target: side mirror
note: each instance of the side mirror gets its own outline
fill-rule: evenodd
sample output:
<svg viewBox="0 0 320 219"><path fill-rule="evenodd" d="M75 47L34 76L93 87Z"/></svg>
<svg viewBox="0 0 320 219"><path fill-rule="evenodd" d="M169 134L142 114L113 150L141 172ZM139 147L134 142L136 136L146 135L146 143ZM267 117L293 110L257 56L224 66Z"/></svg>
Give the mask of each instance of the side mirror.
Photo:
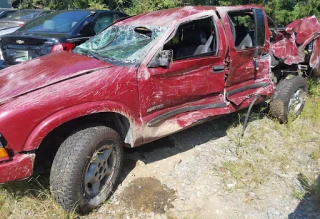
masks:
<svg viewBox="0 0 320 219"><path fill-rule="evenodd" d="M168 50L164 50L160 52L159 57L159 66L162 67L169 67L172 56L172 51Z"/></svg>
<svg viewBox="0 0 320 219"><path fill-rule="evenodd" d="M168 68L170 64L172 57L172 50L163 50L157 54L151 61L148 66L149 67L153 68L156 67L163 67Z"/></svg>

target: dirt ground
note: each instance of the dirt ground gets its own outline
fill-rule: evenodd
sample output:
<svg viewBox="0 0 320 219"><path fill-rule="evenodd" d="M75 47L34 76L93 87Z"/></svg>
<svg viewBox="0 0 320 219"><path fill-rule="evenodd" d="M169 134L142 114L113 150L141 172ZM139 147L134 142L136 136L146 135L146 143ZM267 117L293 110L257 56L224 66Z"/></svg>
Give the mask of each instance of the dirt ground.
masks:
<svg viewBox="0 0 320 219"><path fill-rule="evenodd" d="M313 173L320 173L319 168L311 158L308 153L318 146L320 133L316 132L313 137L307 136L303 147L294 144L297 140L281 136L284 132L276 130L276 128L285 129L279 125L271 125L275 122L267 118L255 118L250 122L243 141L240 138L241 146L237 142L237 133L239 129L239 120L237 115L217 119L134 149L126 149L125 154L124 170L116 191L108 202L95 212L85 217L92 218L193 218L201 219L228 218L320 218L320 209L319 204L313 196L303 191L303 187L299 181L300 167L304 165L302 169ZM293 153L286 157L287 151L280 148L289 148ZM266 137L261 131L264 126L267 130ZM256 130L260 130L260 136L255 136ZM266 156L266 151L271 155ZM301 135L296 137L301 139Z"/></svg>

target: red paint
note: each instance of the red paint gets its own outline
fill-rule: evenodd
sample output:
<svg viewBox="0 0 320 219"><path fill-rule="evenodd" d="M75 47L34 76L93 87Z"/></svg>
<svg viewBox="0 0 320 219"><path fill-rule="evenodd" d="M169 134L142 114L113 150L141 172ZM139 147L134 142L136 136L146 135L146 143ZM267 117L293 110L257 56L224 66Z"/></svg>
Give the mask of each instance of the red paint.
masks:
<svg viewBox="0 0 320 219"><path fill-rule="evenodd" d="M67 42L65 43L60 43L53 46L51 53L55 52L64 51L69 51L73 49L74 49L75 45L74 43Z"/></svg>
<svg viewBox="0 0 320 219"><path fill-rule="evenodd" d="M310 58L310 67L315 68L319 75L320 69L320 37L319 37L314 41L313 46L313 52Z"/></svg>
<svg viewBox="0 0 320 219"><path fill-rule="evenodd" d="M52 130L69 121L83 116L105 112L114 112L124 116L130 121L130 129L125 141L133 147L149 142L205 121L248 107L256 95L262 95L258 102L263 101L273 95L275 85L270 78L271 71L269 50L271 46L275 55L283 56L289 51L292 62L300 58L300 52L295 50L296 42L290 41L293 32L298 31L297 40L305 46L307 41L312 39L307 35L299 32L300 28L304 21L296 22L288 26L287 31L282 36L278 36L275 43L269 44L270 32L265 17L266 29L265 45L259 48L259 53L255 60L259 68L255 68L253 57L255 48L251 47L240 50L235 47L227 12L256 8L264 9L260 6L248 5L250 6L221 7L188 7L171 9L142 14L116 23L113 25L156 26L165 26L166 30L163 35L156 39L150 49L141 55L142 59L140 66L117 66L91 58L67 52L60 52L45 56L5 69L0 72L0 132L8 142L6 148L13 151L12 161L0 163L0 182L4 182L24 178L31 175L34 156L19 153L36 150L40 145L42 141ZM149 63L179 26L181 23L211 17L215 20L216 29L215 33L219 40L218 51L216 55L201 56L188 58L171 62L169 68L148 68ZM314 45L314 51L310 62L314 68L319 68L319 62L320 40L315 40ZM165 115L171 115L151 125L151 123ZM213 72L215 65L223 69L218 72ZM313 18L307 18L308 22L315 22ZM216 105L220 107L211 107Z"/></svg>
<svg viewBox="0 0 320 219"><path fill-rule="evenodd" d="M31 176L33 172L33 165L35 157L35 154L18 154L14 156L12 160L5 162L0 163L0 184L11 181L15 180L19 180L27 178Z"/></svg>
<svg viewBox="0 0 320 219"><path fill-rule="evenodd" d="M279 34L272 43L272 49L274 56L278 58L283 59L285 64L291 65L300 63L305 61L305 50L307 45L314 40L319 39L320 31L320 24L315 16L312 16L294 21L287 26L284 31ZM316 40L314 44L314 48L312 56L310 60L310 66L314 67L319 69L319 65L316 59L319 57L320 49L319 44Z"/></svg>

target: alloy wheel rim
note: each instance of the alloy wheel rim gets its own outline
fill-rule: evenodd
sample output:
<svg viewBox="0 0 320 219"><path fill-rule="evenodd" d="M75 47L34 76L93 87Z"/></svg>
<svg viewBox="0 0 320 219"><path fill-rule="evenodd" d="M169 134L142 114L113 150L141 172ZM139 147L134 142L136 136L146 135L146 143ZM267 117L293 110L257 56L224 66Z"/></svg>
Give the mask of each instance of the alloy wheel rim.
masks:
<svg viewBox="0 0 320 219"><path fill-rule="evenodd" d="M90 196L93 197L97 195L103 190L104 190L113 175L115 163L116 160L114 151L112 147L108 145L105 145L93 154L87 167L84 177L84 185L86 193Z"/></svg>
<svg viewBox="0 0 320 219"><path fill-rule="evenodd" d="M295 114L296 114L300 111L302 106L304 102L305 94L304 90L301 88L299 88L292 96L289 101L289 111Z"/></svg>

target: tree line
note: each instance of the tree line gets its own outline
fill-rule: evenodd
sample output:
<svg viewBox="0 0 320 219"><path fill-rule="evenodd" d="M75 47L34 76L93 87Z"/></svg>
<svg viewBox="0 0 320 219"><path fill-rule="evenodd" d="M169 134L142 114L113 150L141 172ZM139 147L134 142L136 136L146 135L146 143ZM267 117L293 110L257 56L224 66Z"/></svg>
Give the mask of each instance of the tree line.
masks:
<svg viewBox="0 0 320 219"><path fill-rule="evenodd" d="M102 9L117 10L125 12L128 14L133 15L145 12L181 6L192 5L208 5L223 6L234 5L257 4L263 5L267 13L277 24L285 25L293 20L311 15L315 15L320 18L320 0L21 0L21 4L19 4L19 8L23 9L26 8L41 8L54 10L71 9L73 8L84 9L88 8L93 9ZM11 0L11 2L20 2L20 0Z"/></svg>

